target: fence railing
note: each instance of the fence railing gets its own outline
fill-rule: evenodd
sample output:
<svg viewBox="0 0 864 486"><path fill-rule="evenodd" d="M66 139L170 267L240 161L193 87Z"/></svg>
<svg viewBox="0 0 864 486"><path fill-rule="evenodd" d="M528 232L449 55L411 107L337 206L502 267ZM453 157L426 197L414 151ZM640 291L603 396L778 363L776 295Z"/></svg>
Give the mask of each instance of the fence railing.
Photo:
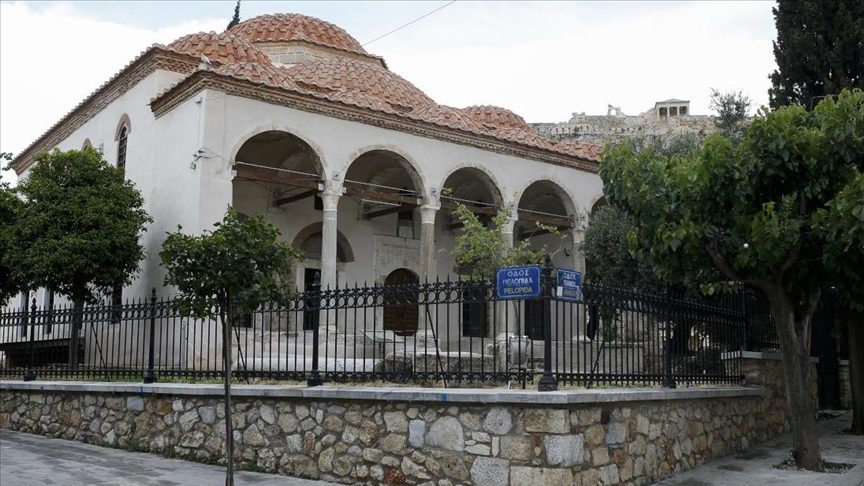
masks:
<svg viewBox="0 0 864 486"><path fill-rule="evenodd" d="M344 288L298 294L285 305L267 305L249 314L234 317L231 352L234 374L240 380L265 380L386 381L445 386L494 382L523 386L539 379L572 386L737 383L742 379L737 354L749 345L767 346L769 339L751 328L754 321L761 324L763 304L744 295L712 299L675 296L585 285L581 303L558 300L548 289L540 299L519 301L498 300L493 281L449 281L414 284ZM182 316L170 300L154 297L132 301L120 306L90 305L76 311L73 307L32 308L0 312L0 376L7 378L128 380L213 379L223 376L222 335L218 322Z"/></svg>

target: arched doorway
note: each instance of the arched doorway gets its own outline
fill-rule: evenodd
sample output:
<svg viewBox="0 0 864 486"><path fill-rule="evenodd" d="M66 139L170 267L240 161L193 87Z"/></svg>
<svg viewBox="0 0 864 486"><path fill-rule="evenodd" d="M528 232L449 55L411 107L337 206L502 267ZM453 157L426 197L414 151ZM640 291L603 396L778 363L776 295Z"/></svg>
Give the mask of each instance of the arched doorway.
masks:
<svg viewBox="0 0 864 486"><path fill-rule="evenodd" d="M418 321L419 309L416 288L419 282L418 276L408 269L400 268L390 273L385 280L385 285L388 289L385 294L383 316L383 324L384 330L392 331L401 336L407 336L414 335L418 329Z"/></svg>
<svg viewBox="0 0 864 486"><path fill-rule="evenodd" d="M563 234L571 230L575 215L575 208L569 195L557 184L548 180L540 180L532 183L523 191L518 204L518 219L514 231L517 240L527 240L534 248L546 248L547 253L555 253L556 247L563 247L559 236L550 235L546 227L553 227ZM525 326L524 331L530 339L541 340L545 338L543 325L545 309L541 300L525 300L524 305ZM572 257L565 245L563 249L563 257Z"/></svg>

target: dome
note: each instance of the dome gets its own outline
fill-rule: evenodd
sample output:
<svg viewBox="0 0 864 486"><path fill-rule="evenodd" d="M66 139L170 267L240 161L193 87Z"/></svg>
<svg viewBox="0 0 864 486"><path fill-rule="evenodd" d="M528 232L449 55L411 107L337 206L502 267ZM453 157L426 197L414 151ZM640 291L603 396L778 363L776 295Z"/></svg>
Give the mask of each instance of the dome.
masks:
<svg viewBox="0 0 864 486"><path fill-rule="evenodd" d="M435 102L419 89L409 82L381 66L362 61L342 58L310 60L279 70L300 87L313 91L354 93L382 100L397 112L408 113L436 104Z"/></svg>
<svg viewBox="0 0 864 486"><path fill-rule="evenodd" d="M230 64L241 62L251 62L271 66L271 62L267 56L245 40L229 33L217 34L213 32L206 33L201 32L182 37L169 44L168 48L178 52L199 56L204 55L213 63L217 65Z"/></svg>
<svg viewBox="0 0 864 486"><path fill-rule="evenodd" d="M471 118L489 128L512 128L531 131L530 127L522 117L511 111L501 107L488 105L477 105L464 108L461 111L469 115Z"/></svg>
<svg viewBox="0 0 864 486"><path fill-rule="evenodd" d="M280 42L301 41L351 52L363 55L368 55L359 42L350 35L343 29L333 24L313 17L297 14L272 14L259 16L239 23L230 29L230 33L240 36L253 43L264 42Z"/></svg>

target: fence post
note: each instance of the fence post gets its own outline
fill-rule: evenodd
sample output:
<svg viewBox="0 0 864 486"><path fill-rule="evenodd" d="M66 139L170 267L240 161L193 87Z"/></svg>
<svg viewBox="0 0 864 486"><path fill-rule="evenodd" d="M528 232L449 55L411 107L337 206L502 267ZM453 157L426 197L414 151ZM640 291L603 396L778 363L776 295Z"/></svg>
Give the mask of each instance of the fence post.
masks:
<svg viewBox="0 0 864 486"><path fill-rule="evenodd" d="M672 303L669 297L669 292L667 289L664 293L665 307L667 311L667 316L665 332L664 357L664 370L662 386L669 388L676 388L677 386L673 376L672 359L672 330L675 320L673 316L674 312Z"/></svg>
<svg viewBox="0 0 864 486"><path fill-rule="evenodd" d="M741 310L744 323L744 327L745 337L744 342L745 350L751 351L754 350L753 331L751 327L751 323L749 318L747 301L748 299L748 293L746 287L742 287L740 291L741 303Z"/></svg>
<svg viewBox="0 0 864 486"><path fill-rule="evenodd" d="M552 272L553 268L550 256L546 254L543 266L541 270L541 286L542 312L544 335L544 369L543 374L538 384L538 391L557 391L557 381L552 371L552 344L551 307L552 293L554 285L552 281Z"/></svg>
<svg viewBox="0 0 864 486"><path fill-rule="evenodd" d="M36 303L36 298L34 297L32 301L31 311L28 316L30 321L30 330L28 356L28 365L24 375L24 381L34 381L36 378L36 373L34 367L34 348L36 317L37 308Z"/></svg>
<svg viewBox="0 0 864 486"><path fill-rule="evenodd" d="M155 343L155 337L156 303L157 299L155 286L152 289L150 301L150 315L149 338L148 365L147 372L143 381L146 384L151 384L156 382L156 377L154 371Z"/></svg>
<svg viewBox="0 0 864 486"><path fill-rule="evenodd" d="M317 319L312 318L313 326L313 338L312 342L313 346L312 355L312 362L311 371L308 379L307 380L307 386L311 387L320 386L323 384L323 380L319 372L319 340L320 314L319 314ZM314 311L320 313L320 304L321 293L320 286L318 291L310 290L306 291L312 294L313 299L307 299L306 302L314 302L315 307Z"/></svg>

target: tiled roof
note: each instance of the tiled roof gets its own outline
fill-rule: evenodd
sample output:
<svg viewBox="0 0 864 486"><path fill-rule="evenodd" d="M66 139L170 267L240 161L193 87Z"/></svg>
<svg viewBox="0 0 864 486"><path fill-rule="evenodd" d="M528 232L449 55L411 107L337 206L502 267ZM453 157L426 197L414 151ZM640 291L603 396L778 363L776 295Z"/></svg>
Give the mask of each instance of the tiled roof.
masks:
<svg viewBox="0 0 864 486"><path fill-rule="evenodd" d="M450 129L466 135L512 143L525 147L595 162L599 160L601 146L588 143L552 141L539 135L518 115L506 109L492 106L476 106L460 109L439 105L414 85L379 64L343 56L326 59L312 59L287 67L275 67L265 53L253 46L250 41L268 41L301 40L367 55L358 42L341 29L329 23L301 15L280 14L260 16L239 24L228 32L191 34L180 38L166 47L156 45L144 52L173 58L162 62L162 68L190 74L183 80L156 95L154 103L175 93L194 73L196 59L206 55L211 65L198 67L218 76L240 80L293 93L396 116L406 121L420 122ZM145 75L146 71L135 74L131 70L143 56L135 60L25 150L15 161L16 168L21 169L36 150L45 150L48 143L68 132L90 117L92 106L101 105L123 92L118 88L108 97L104 94L107 86L121 82L121 75L133 79ZM478 146L487 146L476 138Z"/></svg>
<svg viewBox="0 0 864 486"><path fill-rule="evenodd" d="M243 37L252 42L275 42L302 41L365 55L369 55L359 42L341 28L333 24L316 18L298 14L281 14L262 15L242 22L231 28L230 32Z"/></svg>
<svg viewBox="0 0 864 486"><path fill-rule="evenodd" d="M413 112L436 104L435 102L412 84L394 73L378 65L353 59L337 58L309 60L280 70L290 79L302 86L309 85L321 88L325 91L367 95L385 102L398 112L405 113Z"/></svg>
<svg viewBox="0 0 864 486"><path fill-rule="evenodd" d="M524 130L532 130L522 117L511 111L501 107L488 105L476 105L463 108L462 111L478 122L490 128L512 128Z"/></svg>
<svg viewBox="0 0 864 486"><path fill-rule="evenodd" d="M216 65L243 62L252 62L272 67L269 57L246 40L230 33L201 32L182 37L169 44L168 48L182 53L205 56Z"/></svg>

